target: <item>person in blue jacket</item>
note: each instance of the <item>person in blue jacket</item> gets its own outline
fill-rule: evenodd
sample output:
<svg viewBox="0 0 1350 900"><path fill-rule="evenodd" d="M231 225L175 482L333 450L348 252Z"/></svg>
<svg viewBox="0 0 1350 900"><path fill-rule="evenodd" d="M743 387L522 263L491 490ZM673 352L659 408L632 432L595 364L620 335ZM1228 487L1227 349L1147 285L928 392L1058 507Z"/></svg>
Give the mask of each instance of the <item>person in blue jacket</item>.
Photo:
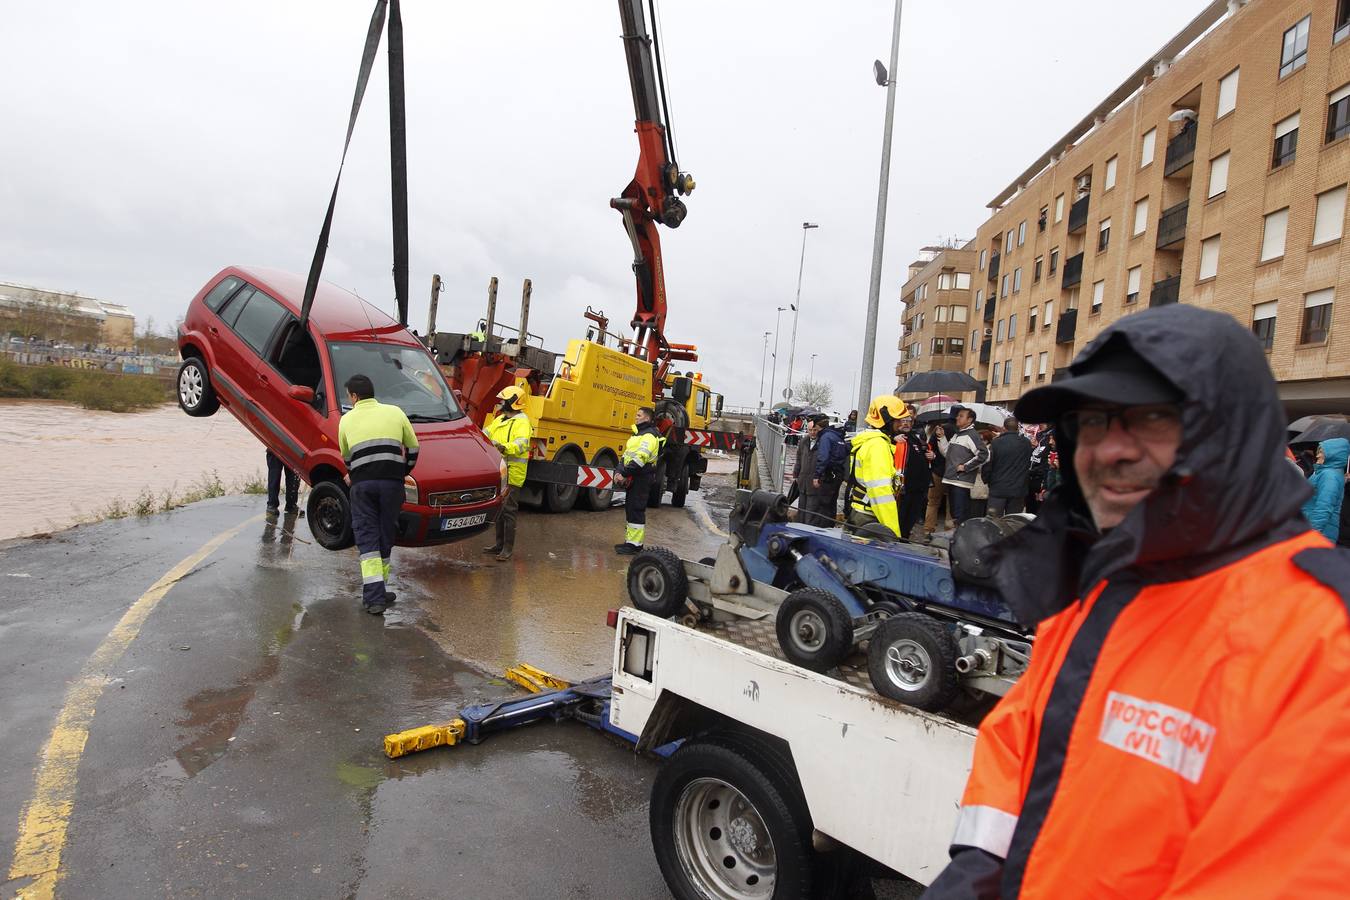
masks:
<svg viewBox="0 0 1350 900"><path fill-rule="evenodd" d="M1350 440L1343 438L1335 438L1321 442L1318 446L1315 469L1309 480L1315 495L1303 506L1302 511L1314 528L1334 543L1338 541L1341 508L1344 495L1347 461L1350 457Z"/></svg>

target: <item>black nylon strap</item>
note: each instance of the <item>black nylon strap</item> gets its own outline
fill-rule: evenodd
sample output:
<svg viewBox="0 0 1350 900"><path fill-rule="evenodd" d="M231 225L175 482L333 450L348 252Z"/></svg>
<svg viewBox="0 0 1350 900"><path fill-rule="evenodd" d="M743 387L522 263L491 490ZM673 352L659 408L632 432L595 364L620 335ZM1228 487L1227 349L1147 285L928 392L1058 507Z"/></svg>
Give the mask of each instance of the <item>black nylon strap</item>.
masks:
<svg viewBox="0 0 1350 900"><path fill-rule="evenodd" d="M406 327L408 322L409 257L406 138L403 44L403 33L399 0L390 0L388 41L391 182L393 242L393 273L399 324Z"/></svg>
<svg viewBox="0 0 1350 900"><path fill-rule="evenodd" d="M300 316L300 331L304 331L320 278L326 254L342 171L357 117L373 66L375 56L384 26L386 9L389 0L377 0L370 22L361 61L342 154L337 175L308 275ZM406 219L405 215L405 249L406 253ZM406 282L406 261L405 257L405 286Z"/></svg>

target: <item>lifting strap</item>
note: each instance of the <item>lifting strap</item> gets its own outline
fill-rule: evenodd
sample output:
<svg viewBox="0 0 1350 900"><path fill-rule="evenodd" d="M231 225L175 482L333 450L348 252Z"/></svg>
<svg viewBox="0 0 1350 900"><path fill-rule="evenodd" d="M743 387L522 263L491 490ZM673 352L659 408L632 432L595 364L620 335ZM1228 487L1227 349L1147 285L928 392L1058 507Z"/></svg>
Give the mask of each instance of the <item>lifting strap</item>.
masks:
<svg viewBox="0 0 1350 900"><path fill-rule="evenodd" d="M407 325L408 285L408 226L407 203L406 130L403 61L403 36L399 0L377 0L370 22L363 51L342 154L337 175L308 275L300 315L301 332L305 328L324 264L341 176L357 117L369 79L385 22L387 6L389 10L389 76L391 172L395 293L400 324Z"/></svg>

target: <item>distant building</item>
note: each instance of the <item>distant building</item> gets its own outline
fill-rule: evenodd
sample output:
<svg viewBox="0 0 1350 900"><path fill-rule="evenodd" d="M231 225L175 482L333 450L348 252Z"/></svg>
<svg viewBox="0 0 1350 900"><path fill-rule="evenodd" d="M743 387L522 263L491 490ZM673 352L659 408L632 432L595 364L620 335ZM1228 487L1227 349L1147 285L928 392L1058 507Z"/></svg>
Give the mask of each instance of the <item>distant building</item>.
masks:
<svg viewBox="0 0 1350 900"><path fill-rule="evenodd" d="M126 306L72 293L53 291L16 284L0 282L0 330L9 334L82 346L86 344L117 350L131 349L135 343L135 316Z"/></svg>
<svg viewBox="0 0 1350 900"><path fill-rule="evenodd" d="M901 359L895 370L899 383L917 372L947 370L966 371L975 365L966 361L971 348L967 336L975 316L972 310L977 255L974 250L949 247L925 247L921 252L921 258L909 265L909 277L902 290L904 324L900 341Z"/></svg>

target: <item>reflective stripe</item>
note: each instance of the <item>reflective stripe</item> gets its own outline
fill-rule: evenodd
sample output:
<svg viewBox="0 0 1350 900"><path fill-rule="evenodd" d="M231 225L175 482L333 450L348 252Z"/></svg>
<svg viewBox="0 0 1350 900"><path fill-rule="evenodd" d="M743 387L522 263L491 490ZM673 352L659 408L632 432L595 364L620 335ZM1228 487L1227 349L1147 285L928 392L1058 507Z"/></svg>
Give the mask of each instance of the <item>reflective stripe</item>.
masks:
<svg viewBox="0 0 1350 900"><path fill-rule="evenodd" d="M382 570L383 580L388 580L391 573L391 563L387 560L382 560Z"/></svg>
<svg viewBox="0 0 1350 900"><path fill-rule="evenodd" d="M858 483L866 488L890 487L891 481L887 477L882 479L875 479L869 480L859 479Z"/></svg>
<svg viewBox="0 0 1350 900"><path fill-rule="evenodd" d="M894 504L896 500L893 493L880 497L867 497L868 504L872 506L876 506L888 504Z"/></svg>
<svg viewBox="0 0 1350 900"><path fill-rule="evenodd" d="M363 584L378 583L384 581L384 566L379 551L368 554L363 554L360 563Z"/></svg>
<svg viewBox="0 0 1350 900"><path fill-rule="evenodd" d="M951 843L955 846L963 846L981 849L1002 859L1006 858L1018 820L1017 816L991 806L965 805L960 810L956 829Z"/></svg>
<svg viewBox="0 0 1350 900"><path fill-rule="evenodd" d="M626 529L625 536L626 543L639 547L643 545L645 534L645 526L629 524Z"/></svg>
<svg viewBox="0 0 1350 900"><path fill-rule="evenodd" d="M390 446L402 448L403 444L400 439L382 438L366 439L349 447L350 453L354 454L362 450L378 446Z"/></svg>
<svg viewBox="0 0 1350 900"><path fill-rule="evenodd" d="M375 453L348 461L348 469L354 469L372 462L389 462L406 463L405 459L402 453Z"/></svg>
<svg viewBox="0 0 1350 900"><path fill-rule="evenodd" d="M521 462L528 463L530 457L526 456L509 456L504 458L509 462L515 462L519 463Z"/></svg>

